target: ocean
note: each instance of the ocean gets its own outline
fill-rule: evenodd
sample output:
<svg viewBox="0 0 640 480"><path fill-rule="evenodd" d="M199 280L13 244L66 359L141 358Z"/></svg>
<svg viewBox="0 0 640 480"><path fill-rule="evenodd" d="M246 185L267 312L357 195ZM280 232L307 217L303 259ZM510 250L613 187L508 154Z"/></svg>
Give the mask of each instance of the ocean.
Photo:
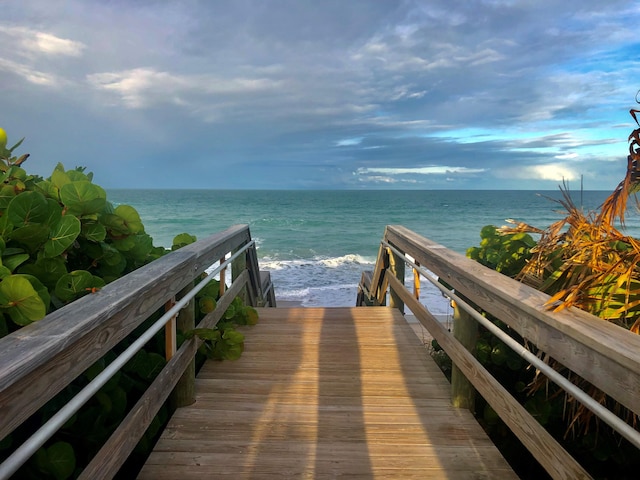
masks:
<svg viewBox="0 0 640 480"><path fill-rule="evenodd" d="M479 245L481 228L486 225L506 225L505 219L511 218L543 228L561 218L561 205L551 200L562 198L561 191L459 191L449 190L427 191L319 191L183 190L108 190L108 199L115 204L129 204L139 212L147 233L153 237L155 246L170 247L174 236L185 231L201 239L236 224L249 224L252 237L256 240L260 268L271 272L277 300L299 302L304 306L355 306L357 287L362 271L373 268L385 225L400 224L463 255L469 247ZM449 304L435 288L423 283L422 300L434 314L451 315ZM598 191L572 192L573 202L587 210L597 209L610 192ZM640 232L640 217L632 205L627 218L627 233L637 237Z"/></svg>

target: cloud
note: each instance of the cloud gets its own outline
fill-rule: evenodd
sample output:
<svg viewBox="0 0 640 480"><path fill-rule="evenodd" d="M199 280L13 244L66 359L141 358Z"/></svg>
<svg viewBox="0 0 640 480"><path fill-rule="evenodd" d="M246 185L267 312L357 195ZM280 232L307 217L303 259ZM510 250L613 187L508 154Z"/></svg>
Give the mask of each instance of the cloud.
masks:
<svg viewBox="0 0 640 480"><path fill-rule="evenodd" d="M553 3L475 0L460 3L445 0L384 2L366 0L311 2L284 0L270 6L256 0L226 2L69 0L63 9L49 0L26 0L4 3L0 27L0 81L4 88L0 103L5 128L27 138L33 162L50 161L51 154L96 171L115 186L206 187L224 170L226 186L248 188L359 188L363 186L401 188L554 188L559 180L583 174L599 188L614 187L625 170L626 138L633 125L628 115L639 74L637 32L640 12L632 0L571 0ZM131 178L120 174L132 161L146 176ZM176 158L188 158L174 176Z"/></svg>
<svg viewBox="0 0 640 480"><path fill-rule="evenodd" d="M279 83L263 78L221 78L214 75L177 75L164 71L158 71L152 68L138 68L126 71L97 73L86 76L88 83L96 89L115 93L126 107L133 108L142 108L155 106L161 103L171 103L179 106L196 104L196 98L249 94L278 88Z"/></svg>
<svg viewBox="0 0 640 480"><path fill-rule="evenodd" d="M516 167L507 167L496 173L499 178L514 180L540 180L558 182L565 180L575 180L580 178L580 174L575 165L571 165L564 163L552 163L540 165L524 165Z"/></svg>
<svg viewBox="0 0 640 480"><path fill-rule="evenodd" d="M473 168L449 166L427 166L425 167L397 168L360 168L356 170L356 174L361 175L372 173L381 173L391 175L403 175L407 174L414 175L449 175L453 173L480 173L487 170L483 168Z"/></svg>
<svg viewBox="0 0 640 480"><path fill-rule="evenodd" d="M82 42L72 40L66 38L62 38L48 32L38 31L25 27L9 27L0 25L0 33L11 38L22 50L23 54L27 53L54 56L64 56L77 57L81 56L86 47Z"/></svg>

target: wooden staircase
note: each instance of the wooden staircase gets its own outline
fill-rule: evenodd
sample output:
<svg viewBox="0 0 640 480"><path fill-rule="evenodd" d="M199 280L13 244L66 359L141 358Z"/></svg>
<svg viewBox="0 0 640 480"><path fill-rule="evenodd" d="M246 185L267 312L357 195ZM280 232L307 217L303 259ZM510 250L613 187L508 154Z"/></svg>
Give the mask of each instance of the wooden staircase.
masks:
<svg viewBox="0 0 640 480"><path fill-rule="evenodd" d="M245 350L241 359L234 362L207 362L197 377L195 404L176 411L140 474L140 479L297 478L387 478L510 479L516 476L468 410L452 408L450 401L450 385L404 318L397 310L381 307L365 308L259 308L260 324L246 329Z"/></svg>

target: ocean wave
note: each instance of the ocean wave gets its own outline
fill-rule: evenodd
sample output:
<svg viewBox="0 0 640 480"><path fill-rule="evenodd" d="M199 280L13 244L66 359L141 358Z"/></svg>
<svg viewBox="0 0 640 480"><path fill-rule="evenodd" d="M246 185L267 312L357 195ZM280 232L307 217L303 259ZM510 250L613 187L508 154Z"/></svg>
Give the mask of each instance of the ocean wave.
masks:
<svg viewBox="0 0 640 480"><path fill-rule="evenodd" d="M358 254L348 254L336 257L316 257L308 259L292 259L284 260L267 257L260 258L260 268L271 272L277 300L300 302L301 306L310 307L320 306L327 307L335 307L354 306L356 301L358 285L363 271L373 269L374 261ZM450 309L448 302L434 286L424 280L421 293L421 299L432 313L441 315L449 313ZM412 284L412 275L411 270L407 269L405 282L407 286Z"/></svg>
<svg viewBox="0 0 640 480"><path fill-rule="evenodd" d="M371 260L357 254L348 254L343 256L323 259L319 259L319 262L323 265L330 268L338 268L344 265L350 264L359 265L357 266L369 265L373 266L375 264L375 260Z"/></svg>

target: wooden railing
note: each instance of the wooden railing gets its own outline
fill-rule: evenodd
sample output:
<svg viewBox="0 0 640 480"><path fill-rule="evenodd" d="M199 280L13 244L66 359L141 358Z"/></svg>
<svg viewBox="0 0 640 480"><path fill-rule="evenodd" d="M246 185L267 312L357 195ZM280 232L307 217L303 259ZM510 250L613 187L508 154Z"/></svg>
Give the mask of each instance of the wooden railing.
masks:
<svg viewBox="0 0 640 480"><path fill-rule="evenodd" d="M477 312L471 303L498 318L530 343L600 389L635 414L640 413L640 336L574 308L552 313L546 309L547 295L468 259L401 226L387 226L374 272L363 272L358 294L358 305L386 305L388 288L390 305L404 310L405 304L437 341L454 363L452 383L452 403L471 408L475 388L552 477L567 479L590 478L589 474L557 442L498 382L478 361L471 352L475 343L475 319L491 329L493 324ZM448 291L434 278L434 285L442 287L461 309L454 317L454 333L450 333L428 310L404 285L406 264L414 268L414 272L428 278L438 276L455 291ZM640 449L640 433L540 361L525 348L507 336L513 349L611 426L635 446ZM504 334L494 326L491 333Z"/></svg>
<svg viewBox="0 0 640 480"><path fill-rule="evenodd" d="M188 404L193 401L194 357L201 342L197 337L186 341L176 350L175 325L176 317L188 327L194 323L193 308L187 308L198 287L202 274L207 271L216 276L211 270L217 263L223 292L215 310L205 316L197 326L209 329L216 324L236 296L242 295L251 306L275 306L275 295L268 272L259 272L255 244L251 239L248 225L238 225L173 252L109 284L97 292L86 296L34 323L0 339L0 439L4 438L95 362L101 358L155 312L165 306L167 313L138 339L141 348L145 341L144 334L150 338L159 330L167 328L167 364L100 451L80 476L87 479L110 478L120 469L173 389L178 403ZM96 391L110 378L107 373L96 383L97 377L91 383L0 466L0 478L7 478L43 444L91 395L91 390ZM135 355L135 350L127 350L109 366L115 375L117 366L127 361L125 354ZM227 290L224 286L224 269L227 263L232 265L232 283Z"/></svg>

